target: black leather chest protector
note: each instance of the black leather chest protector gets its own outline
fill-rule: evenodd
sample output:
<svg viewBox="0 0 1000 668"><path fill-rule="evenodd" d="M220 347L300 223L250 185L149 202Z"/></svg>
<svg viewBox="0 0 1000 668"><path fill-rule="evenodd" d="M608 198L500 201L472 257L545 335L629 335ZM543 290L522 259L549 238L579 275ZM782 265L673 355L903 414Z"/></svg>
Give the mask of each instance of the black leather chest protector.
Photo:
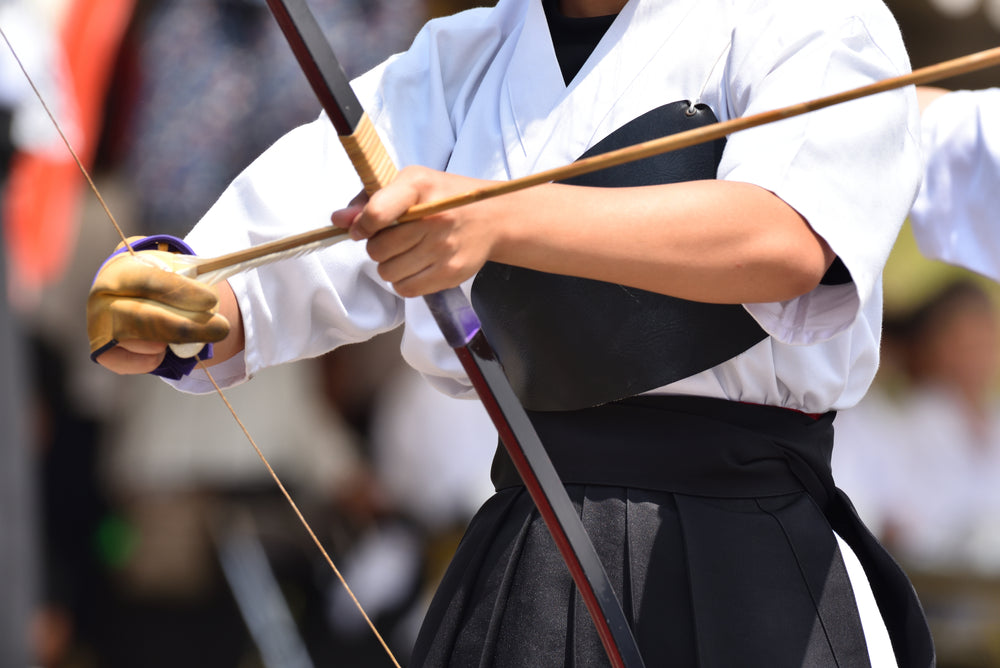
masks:
<svg viewBox="0 0 1000 668"><path fill-rule="evenodd" d="M529 410L570 410L593 406L633 396L703 371L736 356L767 336L741 305L723 305L694 302L602 281L552 274L490 262L480 272L473 283L472 302L488 341L495 350L518 397ZM725 139L572 178L564 183L589 186L618 187L661 184L715 178ZM717 122L714 112L703 104L692 108L686 100L657 107L623 126L590 149L585 157Z"/></svg>

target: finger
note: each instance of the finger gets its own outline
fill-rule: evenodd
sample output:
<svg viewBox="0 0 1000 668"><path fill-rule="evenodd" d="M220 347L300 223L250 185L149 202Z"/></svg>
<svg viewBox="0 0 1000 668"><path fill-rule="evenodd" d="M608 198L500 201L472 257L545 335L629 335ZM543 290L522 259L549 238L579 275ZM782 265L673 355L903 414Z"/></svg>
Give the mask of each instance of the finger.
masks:
<svg viewBox="0 0 1000 668"><path fill-rule="evenodd" d="M145 251L132 255L122 255L106 265L99 273L91 289L91 294L101 294L125 297L135 297L155 300L177 308L193 311L210 310L217 305L218 299L214 289L195 280L176 274L164 267L171 254Z"/></svg>
<svg viewBox="0 0 1000 668"><path fill-rule="evenodd" d="M361 190L351 201L348 206L356 206L363 207L369 200L369 194L365 190Z"/></svg>
<svg viewBox="0 0 1000 668"><path fill-rule="evenodd" d="M165 348L157 354L145 354L137 353L120 346L117 346L109 349L95 359L98 363L112 371L119 374L144 374L152 371L159 367L165 357Z"/></svg>
<svg viewBox="0 0 1000 668"><path fill-rule="evenodd" d="M379 263L378 268L379 275L382 279L395 285L400 282L430 270L435 266L435 258L418 251L400 255Z"/></svg>
<svg viewBox="0 0 1000 668"><path fill-rule="evenodd" d="M229 324L224 316L210 312L193 312L180 310L154 301L90 294L87 305L87 326L91 353L94 354L119 341L136 340L165 343L189 343L214 342L224 339L229 331Z"/></svg>
<svg viewBox="0 0 1000 668"><path fill-rule="evenodd" d="M421 223L417 222L400 225L384 230L367 241L366 250L369 256L375 261L381 263L403 254L410 252L424 240L427 231Z"/></svg>
<svg viewBox="0 0 1000 668"><path fill-rule="evenodd" d="M150 356L157 355L164 352L167 347L166 343L162 342L133 339L134 340L123 340L118 343L118 346L135 354L141 356Z"/></svg>
<svg viewBox="0 0 1000 668"><path fill-rule="evenodd" d="M419 202L419 193L412 182L405 179L399 179L383 189L373 194L364 208L351 227L351 236L356 240L371 238L383 230L396 225L399 217L411 206Z"/></svg>
<svg viewBox="0 0 1000 668"><path fill-rule="evenodd" d="M445 274L432 265L398 280L391 282L395 291L402 297L418 297L437 292L459 285L461 281L444 279Z"/></svg>
<svg viewBox="0 0 1000 668"><path fill-rule="evenodd" d="M331 222L337 227L348 229L352 226L363 210L363 205L351 205L343 209L335 211L331 216Z"/></svg>
<svg viewBox="0 0 1000 668"><path fill-rule="evenodd" d="M114 339L120 341L136 339L151 342L180 343L217 342L225 338L230 330L228 320L220 314L211 312L194 312L177 309L156 302L131 299L116 299L108 304L107 310L111 315L113 322L112 330Z"/></svg>
<svg viewBox="0 0 1000 668"><path fill-rule="evenodd" d="M358 195L354 197L348 205L342 209L334 212L331 216L331 221L335 226L347 229L353 224L355 220L369 200L368 194L362 190Z"/></svg>

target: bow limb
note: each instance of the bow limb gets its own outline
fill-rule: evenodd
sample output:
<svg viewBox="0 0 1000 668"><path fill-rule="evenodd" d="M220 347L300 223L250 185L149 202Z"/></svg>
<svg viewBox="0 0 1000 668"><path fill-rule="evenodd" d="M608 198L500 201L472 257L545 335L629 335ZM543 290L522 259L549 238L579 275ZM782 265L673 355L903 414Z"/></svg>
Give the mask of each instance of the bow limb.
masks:
<svg viewBox="0 0 1000 668"><path fill-rule="evenodd" d="M425 300L448 343L455 351L499 433L500 437L558 548L589 611L612 666L636 668L643 665L639 650L606 572L558 475L524 409L512 390L500 364L486 341L472 307L459 288L425 296ZM304 0L267 0L309 82L331 120L368 193L373 193L393 179L396 171L370 120L363 110L330 47Z"/></svg>
<svg viewBox="0 0 1000 668"><path fill-rule="evenodd" d="M260 459L288 503L373 633L396 668L401 668L397 660L332 559L249 431L203 361L199 360L198 365L204 373ZM135 251L104 199L100 191L31 77L4 31L0 27L0 34L67 149L128 251L134 255ZM237 272L224 268L211 267L211 260L200 264L194 256L181 256L194 259L186 269L178 273L193 276L203 273L208 284L216 283ZM315 235L311 243L329 243L330 233ZM195 272L194 268L204 265L209 265L204 272ZM196 348L191 354L196 354L204 344L195 344ZM308 252L314 248L305 246L301 252ZM303 246L298 234L296 247ZM251 258L243 261L251 264L257 258ZM286 250L293 253L294 249Z"/></svg>

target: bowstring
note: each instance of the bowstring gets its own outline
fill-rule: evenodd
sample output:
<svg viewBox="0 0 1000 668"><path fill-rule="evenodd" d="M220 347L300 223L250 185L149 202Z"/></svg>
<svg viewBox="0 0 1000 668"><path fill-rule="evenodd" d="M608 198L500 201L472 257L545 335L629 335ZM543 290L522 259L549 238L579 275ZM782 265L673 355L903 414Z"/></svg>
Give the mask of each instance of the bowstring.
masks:
<svg viewBox="0 0 1000 668"><path fill-rule="evenodd" d="M203 360L198 359L197 365L203 371L244 435L255 451L287 502L362 616L383 649L396 668L400 668L400 664L353 591L279 477L207 367ZM135 252L92 178L33 80L1 26L0 34L46 113L107 216L130 253L135 256Z"/></svg>
<svg viewBox="0 0 1000 668"><path fill-rule="evenodd" d="M344 588L384 650L397 668L401 668L386 642L373 623L350 587L295 502L263 453L214 378L203 360L198 359L197 365L206 375L208 379L264 465L284 497Z"/></svg>

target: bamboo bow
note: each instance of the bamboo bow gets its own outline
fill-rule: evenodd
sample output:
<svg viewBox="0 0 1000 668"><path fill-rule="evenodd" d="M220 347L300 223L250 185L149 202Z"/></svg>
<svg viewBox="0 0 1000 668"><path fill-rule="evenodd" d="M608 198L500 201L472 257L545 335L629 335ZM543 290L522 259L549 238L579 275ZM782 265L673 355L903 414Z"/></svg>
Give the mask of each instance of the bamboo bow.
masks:
<svg viewBox="0 0 1000 668"><path fill-rule="evenodd" d="M514 393L498 360L487 342L473 309L461 289L455 287L423 297L447 342L453 349L498 431L500 438L560 553L591 617L611 665L617 668L640 668L644 665L636 642L611 582L572 502L525 410ZM371 194L390 182L396 175L396 170L371 121L361 106L323 33L303 0L266 0L304 73L332 123L367 192Z"/></svg>

